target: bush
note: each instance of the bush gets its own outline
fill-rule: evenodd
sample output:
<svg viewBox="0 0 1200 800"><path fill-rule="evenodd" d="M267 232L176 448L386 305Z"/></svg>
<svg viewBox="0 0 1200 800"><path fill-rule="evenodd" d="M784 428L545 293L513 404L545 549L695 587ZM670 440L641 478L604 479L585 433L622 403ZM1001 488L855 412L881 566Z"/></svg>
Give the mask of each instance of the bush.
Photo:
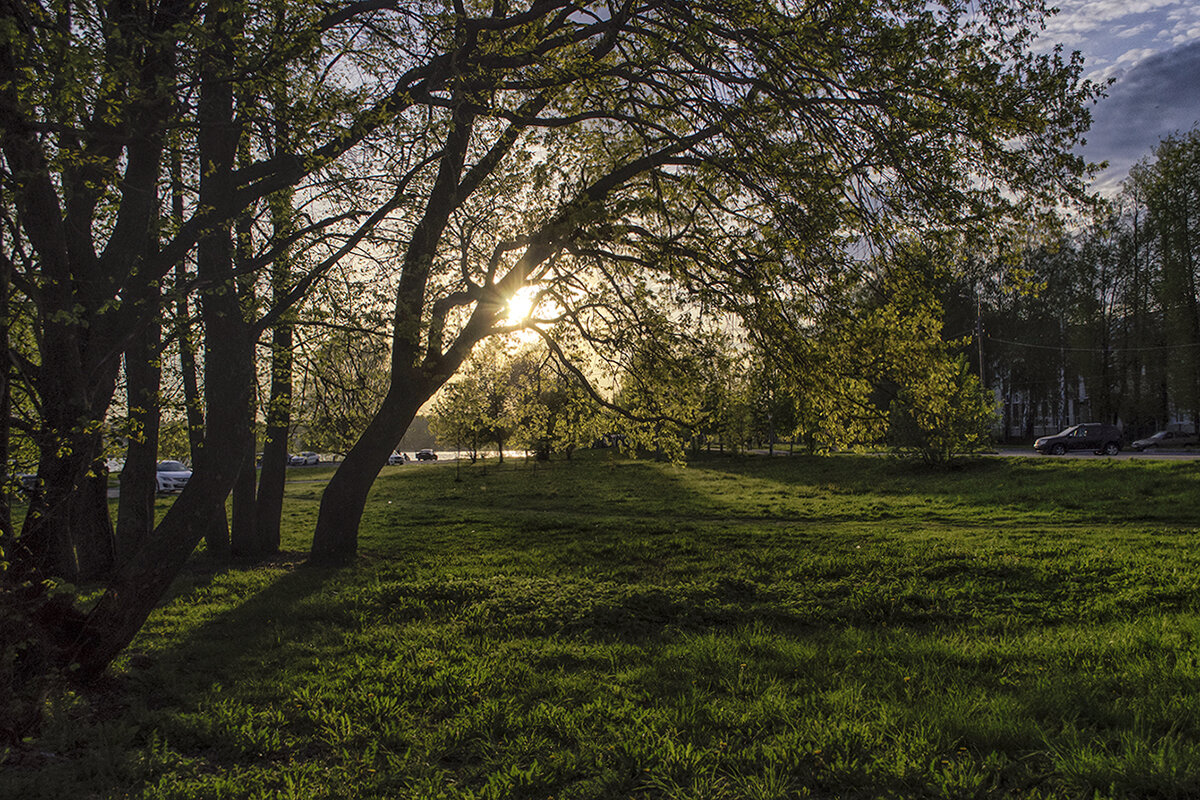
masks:
<svg viewBox="0 0 1200 800"><path fill-rule="evenodd" d="M899 391L889 410L889 445L900 454L911 454L932 465L945 467L956 455L976 452L990 444L989 432L996 416L992 398L970 371L964 358L946 357L929 361L927 372L914 375Z"/></svg>

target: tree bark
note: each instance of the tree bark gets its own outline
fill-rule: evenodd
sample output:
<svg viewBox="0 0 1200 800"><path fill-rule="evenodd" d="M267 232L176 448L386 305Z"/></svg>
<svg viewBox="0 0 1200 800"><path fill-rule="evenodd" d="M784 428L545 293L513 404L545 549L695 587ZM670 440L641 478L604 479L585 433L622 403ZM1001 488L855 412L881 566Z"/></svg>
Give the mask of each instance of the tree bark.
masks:
<svg viewBox="0 0 1200 800"><path fill-rule="evenodd" d="M130 429L125 461L121 471L115 544L117 561L127 561L144 542L154 527L154 505L157 488L156 465L158 451L161 407L159 396L161 377L160 355L161 345L161 325L157 312L161 304L161 296L157 285L148 283L141 286L142 291L128 300L154 312L153 319L141 337L135 337L125 351L126 392ZM151 227L148 246L152 251L157 248L157 225Z"/></svg>
<svg viewBox="0 0 1200 800"><path fill-rule="evenodd" d="M202 284L201 307L205 325L205 397L206 415L204 443L194 455L196 467L219 460L229 463L236 478L245 454L244 439L248 422L247 408L253 383L252 366L245 386L246 398L233 406L218 407L218 403L228 403L229 392L218 388L226 384L232 371L252 353L234 274L235 249L231 223L227 218L199 240L197 247L197 273ZM231 8L215 3L206 11L206 22L214 38L214 45L202 55L197 140L201 171L198 196L200 207L222 208L236 192L233 176L241 130L234 117L233 85L228 76L234 71L234 33L240 26ZM222 560L230 555L230 539L223 495L219 504L212 509L211 522L205 536L207 553ZM221 453L207 452L212 440L226 443ZM234 327L238 329L225 340L219 331ZM234 354L230 347L235 343L245 348L245 353ZM225 430L214 432L215 425L223 423ZM237 316L237 326L226 317ZM237 439L226 439L237 431Z"/></svg>
<svg viewBox="0 0 1200 800"><path fill-rule="evenodd" d="M270 365L271 387L266 413L266 423L255 513L256 539L264 554L279 552L281 540L280 528L288 454L288 439L291 417L293 373L293 331L291 314L285 314L271 329ZM276 193L269 198L269 204L273 235L280 240L286 239L294 231L293 210L293 192L288 190ZM282 305L291 287L291 253L285 249L277 255L271 266L272 306ZM280 121L276 131L277 146L286 146L286 133ZM281 87L276 100L278 105L286 104L286 95Z"/></svg>
<svg viewBox="0 0 1200 800"><path fill-rule="evenodd" d="M161 369L158 365L161 326L156 323L150 326L145 336L137 340L126 350L125 367L130 422L129 441L120 477L116 542L118 561L126 561L141 546L154 526L154 506L157 487L156 472L160 417L159 393Z"/></svg>
<svg viewBox="0 0 1200 800"><path fill-rule="evenodd" d="M233 487L230 529L230 552L236 556L259 556L265 551L257 536L256 518L256 488L257 476L255 466L256 439L255 434L256 401L253 395L244 408L247 419L247 431L241 450L242 469ZM249 265L252 230L252 217L247 211L239 216L236 223L235 264L239 276L238 287L244 314L252 314L255 301L255 277ZM250 162L245 138L239 135L239 158L242 164ZM253 365L255 358L254 342L249 342L250 351L248 357Z"/></svg>
<svg viewBox="0 0 1200 800"><path fill-rule="evenodd" d="M232 491L232 511L230 529L230 553L235 556L259 556L266 552L258 539L256 523L256 499L255 436L252 424L252 411L247 411L246 433L240 447L239 460L242 466Z"/></svg>
<svg viewBox="0 0 1200 800"><path fill-rule="evenodd" d="M309 560L314 564L333 565L348 563L356 557L358 532L370 487L387 461L388 455L410 425L417 411L432 393L432 389L417 385L405 390L392 389L362 435L348 453L323 492Z"/></svg>
<svg viewBox="0 0 1200 800"><path fill-rule="evenodd" d="M293 341L291 325L285 322L275 326L272 336L271 357L271 387L256 508L257 537L265 552L278 552L281 540L280 525L288 454L287 450L291 408ZM286 283L279 285L280 291L286 291Z"/></svg>
<svg viewBox="0 0 1200 800"><path fill-rule="evenodd" d="M249 334L233 291L208 295L202 304L206 326L209 357L224 366L210 375L205 385L210 411L204 446L199 450L194 474L153 535L113 576L104 595L88 616L65 660L79 664L78 675L85 680L98 676L137 633L202 537L211 529L211 519L223 506L240 468L236 453L246 434L247 417L242 410L249 400L254 376L248 357Z"/></svg>
<svg viewBox="0 0 1200 800"><path fill-rule="evenodd" d="M10 481L16 479L9 472L11 425L10 427L11 404L9 333L10 323L10 287L11 263L4 247L4 240L0 236L0 551L11 554L15 536L12 520Z"/></svg>

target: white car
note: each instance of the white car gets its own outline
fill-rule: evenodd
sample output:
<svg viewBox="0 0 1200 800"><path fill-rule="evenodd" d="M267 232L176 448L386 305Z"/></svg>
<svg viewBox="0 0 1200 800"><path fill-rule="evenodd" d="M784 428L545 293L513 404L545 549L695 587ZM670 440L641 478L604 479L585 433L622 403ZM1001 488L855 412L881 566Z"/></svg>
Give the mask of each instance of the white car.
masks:
<svg viewBox="0 0 1200 800"><path fill-rule="evenodd" d="M320 463L319 455L314 452L306 451L289 457L289 465L294 466L302 466L315 465Z"/></svg>
<svg viewBox="0 0 1200 800"><path fill-rule="evenodd" d="M174 460L165 460L158 463L156 467L156 489L158 493L178 492L182 490L192 475L192 471L181 462Z"/></svg>
<svg viewBox="0 0 1200 800"><path fill-rule="evenodd" d="M387 463L390 465L400 465L406 463L409 459L403 454L394 452L389 455Z"/></svg>

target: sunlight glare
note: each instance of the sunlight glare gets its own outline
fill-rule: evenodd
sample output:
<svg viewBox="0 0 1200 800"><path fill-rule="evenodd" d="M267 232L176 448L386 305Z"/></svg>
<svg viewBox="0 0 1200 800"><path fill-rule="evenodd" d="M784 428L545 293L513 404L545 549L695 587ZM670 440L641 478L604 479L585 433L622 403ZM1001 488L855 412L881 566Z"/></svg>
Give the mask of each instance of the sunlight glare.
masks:
<svg viewBox="0 0 1200 800"><path fill-rule="evenodd" d="M536 286L526 286L518 290L508 302L504 324L510 326L519 325L527 321L534 310L534 305L538 291Z"/></svg>

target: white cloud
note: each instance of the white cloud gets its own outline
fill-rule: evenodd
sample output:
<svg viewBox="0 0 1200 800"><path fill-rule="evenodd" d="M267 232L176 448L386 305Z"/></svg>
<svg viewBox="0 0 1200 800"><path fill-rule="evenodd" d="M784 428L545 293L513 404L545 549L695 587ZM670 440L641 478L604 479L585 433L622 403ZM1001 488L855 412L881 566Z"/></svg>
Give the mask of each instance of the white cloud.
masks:
<svg viewBox="0 0 1200 800"><path fill-rule="evenodd" d="M1146 58L1154 55L1159 51L1154 48L1136 48L1127 51L1119 56L1116 60L1117 65L1134 65Z"/></svg>
<svg viewBox="0 0 1200 800"><path fill-rule="evenodd" d="M1149 23L1143 23L1133 27L1115 29L1112 35L1116 38L1132 38L1140 35L1144 33L1152 27Z"/></svg>
<svg viewBox="0 0 1200 800"><path fill-rule="evenodd" d="M1189 42L1200 41L1200 21L1190 21L1186 27L1182 25L1176 28L1173 32L1170 40L1172 44L1179 46Z"/></svg>
<svg viewBox="0 0 1200 800"><path fill-rule="evenodd" d="M1111 28L1114 21L1141 15L1153 14L1183 6L1180 0L1140 0L1134 3L1123 0L1064 0L1058 4L1060 13L1049 19L1045 36L1052 38L1068 33L1082 33Z"/></svg>

